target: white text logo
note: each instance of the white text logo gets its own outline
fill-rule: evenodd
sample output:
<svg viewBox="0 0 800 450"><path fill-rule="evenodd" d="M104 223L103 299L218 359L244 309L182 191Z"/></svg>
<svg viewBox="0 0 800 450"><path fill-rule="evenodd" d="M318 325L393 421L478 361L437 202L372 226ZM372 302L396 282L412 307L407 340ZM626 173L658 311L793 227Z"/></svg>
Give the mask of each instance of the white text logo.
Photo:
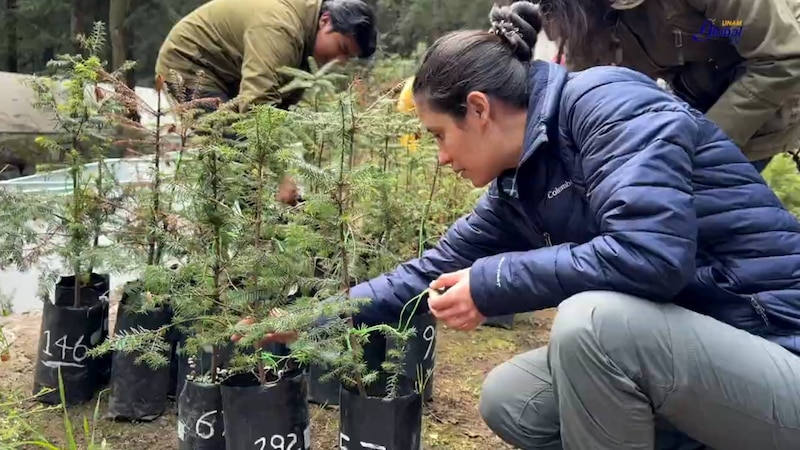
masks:
<svg viewBox="0 0 800 450"><path fill-rule="evenodd" d="M573 182L570 180L568 180L561 185L556 188L552 190L548 191L547 198L551 199L555 197L571 186L572 186Z"/></svg>

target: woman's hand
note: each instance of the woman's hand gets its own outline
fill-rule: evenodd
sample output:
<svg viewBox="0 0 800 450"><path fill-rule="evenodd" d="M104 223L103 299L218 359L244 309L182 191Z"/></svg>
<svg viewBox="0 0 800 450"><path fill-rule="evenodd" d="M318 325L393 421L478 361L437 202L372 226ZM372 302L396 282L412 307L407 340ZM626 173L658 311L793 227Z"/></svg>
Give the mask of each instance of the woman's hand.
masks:
<svg viewBox="0 0 800 450"><path fill-rule="evenodd" d="M294 341L297 337L297 332L282 332L280 333L269 333L261 339L260 344L261 346L265 346L271 343L276 343L287 344ZM242 326L251 325L256 322L253 318L248 317L239 321L236 326ZM273 317L280 317L284 313L279 309L275 308L269 313ZM231 337L231 341L235 343L239 341L242 337L240 334L235 334Z"/></svg>
<svg viewBox="0 0 800 450"><path fill-rule="evenodd" d="M299 191L297 185L291 177L286 176L280 182L276 196L276 200L290 206L296 206L299 198Z"/></svg>
<svg viewBox="0 0 800 450"><path fill-rule="evenodd" d="M469 268L455 272L444 274L430 284L431 291L428 298L429 309L436 318L444 322L447 327L465 331L474 329L487 319L477 310L470 293ZM450 288L441 295L437 291L446 288Z"/></svg>

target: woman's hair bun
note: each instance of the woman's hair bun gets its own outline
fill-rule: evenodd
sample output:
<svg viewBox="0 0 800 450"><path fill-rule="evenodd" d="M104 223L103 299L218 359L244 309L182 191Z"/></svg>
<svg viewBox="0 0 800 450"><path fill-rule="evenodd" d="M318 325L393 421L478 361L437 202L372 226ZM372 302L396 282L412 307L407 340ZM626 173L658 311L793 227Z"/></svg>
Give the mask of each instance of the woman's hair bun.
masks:
<svg viewBox="0 0 800 450"><path fill-rule="evenodd" d="M490 32L500 36L511 48L518 59L524 62L530 61L533 57L533 51L538 35L542 28L542 20L538 5L528 1L519 1L507 6L493 6L489 15L491 23Z"/></svg>

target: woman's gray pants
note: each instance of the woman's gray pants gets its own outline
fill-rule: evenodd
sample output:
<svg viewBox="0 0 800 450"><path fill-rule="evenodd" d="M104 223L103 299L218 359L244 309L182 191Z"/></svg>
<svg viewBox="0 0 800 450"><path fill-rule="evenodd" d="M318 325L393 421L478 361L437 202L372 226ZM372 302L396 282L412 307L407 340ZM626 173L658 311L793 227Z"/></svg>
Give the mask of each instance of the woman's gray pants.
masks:
<svg viewBox="0 0 800 450"><path fill-rule="evenodd" d="M800 357L777 345L711 318L672 304L660 304L613 292L597 292L577 294L561 304L553 324L549 346L518 355L492 370L484 381L480 404L481 415L490 428L505 441L521 449L572 449L585 450L666 449L684 450L704 448L700 443L717 450L800 450Z"/></svg>

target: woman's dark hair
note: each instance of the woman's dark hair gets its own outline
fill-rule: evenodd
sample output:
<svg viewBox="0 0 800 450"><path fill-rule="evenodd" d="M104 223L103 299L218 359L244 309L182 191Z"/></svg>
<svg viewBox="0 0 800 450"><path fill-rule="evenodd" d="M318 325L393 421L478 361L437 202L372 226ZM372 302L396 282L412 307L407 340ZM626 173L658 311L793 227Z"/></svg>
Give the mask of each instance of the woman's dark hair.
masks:
<svg viewBox="0 0 800 450"><path fill-rule="evenodd" d="M369 58L376 52L377 38L376 20L373 8L361 0L325 0L321 7L321 14L328 13L330 17L333 31L346 35L353 36L359 48L361 58Z"/></svg>
<svg viewBox="0 0 800 450"><path fill-rule="evenodd" d="M557 42L559 47L567 50L572 68L577 70L586 68L594 65L609 64L613 62L613 56L615 42L614 29L618 14L611 6L613 0L540 0L538 4L544 21L545 30L549 38Z"/></svg>
<svg viewBox="0 0 800 450"><path fill-rule="evenodd" d="M515 107L526 108L528 100L528 71L537 37L542 25L537 6L526 1L502 7L493 6L489 16L492 25L490 31L458 31L449 33L435 41L425 54L412 86L414 95L422 97L432 109L452 115L457 119L463 118L466 112L465 99L470 92L479 91Z"/></svg>

